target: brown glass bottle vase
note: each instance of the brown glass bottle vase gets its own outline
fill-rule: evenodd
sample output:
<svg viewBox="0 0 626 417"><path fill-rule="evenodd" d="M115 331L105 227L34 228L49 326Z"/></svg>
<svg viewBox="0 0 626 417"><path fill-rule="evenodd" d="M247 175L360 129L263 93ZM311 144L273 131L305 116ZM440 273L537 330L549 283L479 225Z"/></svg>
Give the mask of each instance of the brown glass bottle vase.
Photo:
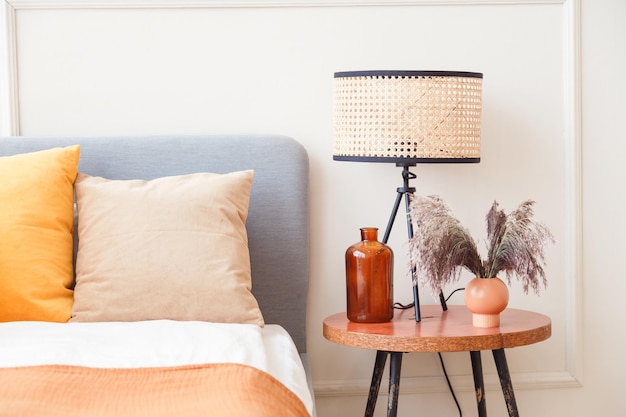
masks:
<svg viewBox="0 0 626 417"><path fill-rule="evenodd" d="M347 316L350 321L365 323L389 322L393 317L393 252L388 246L378 241L378 229L373 227L361 228L361 241L349 247L345 254L347 298Z"/></svg>

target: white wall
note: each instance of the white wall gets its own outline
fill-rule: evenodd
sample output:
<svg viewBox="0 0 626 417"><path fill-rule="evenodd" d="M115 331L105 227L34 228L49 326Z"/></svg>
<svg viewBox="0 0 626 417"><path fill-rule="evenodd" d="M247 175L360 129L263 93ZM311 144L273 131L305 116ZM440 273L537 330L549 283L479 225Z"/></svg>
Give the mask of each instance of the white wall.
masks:
<svg viewBox="0 0 626 417"><path fill-rule="evenodd" d="M624 67L626 2L620 0L504 1L252 1L221 2L210 0L176 2L143 0L126 9L120 1L76 0L58 1L13 0L4 2L2 39L6 63L0 70L2 133L56 135L225 132L274 132L293 136L307 148L311 162L311 279L308 340L320 417L362 414L374 353L335 345L321 337L322 318L345 308L343 251L358 239L358 227L369 225L384 227L401 177L395 166L332 161L332 75L334 71L373 69L442 69L484 72L482 161L480 165L418 166L418 193L440 193L478 236L483 236L483 217L495 198L508 210L527 197L537 200L537 215L550 225L559 243L548 251L549 287L539 296L522 294L519 284L513 283L511 306L543 312L553 319L553 336L542 344L510 350L508 356L522 416L619 416L626 404L618 390L624 370L624 338L612 330L625 328L626 316L618 301L626 286L616 261L625 247L616 238L626 227L620 214L626 171L618 159L625 147L617 121L626 108L619 96L626 93L619 69ZM435 355L415 354L405 357L399 415L455 415ZM445 354L465 415L476 415L468 354ZM400 218L390 241L396 252L396 300L409 302L409 287L405 272L405 230ZM506 416L490 357L485 356L490 416ZM385 415L383 395L376 415ZM424 292L422 303L434 301Z"/></svg>

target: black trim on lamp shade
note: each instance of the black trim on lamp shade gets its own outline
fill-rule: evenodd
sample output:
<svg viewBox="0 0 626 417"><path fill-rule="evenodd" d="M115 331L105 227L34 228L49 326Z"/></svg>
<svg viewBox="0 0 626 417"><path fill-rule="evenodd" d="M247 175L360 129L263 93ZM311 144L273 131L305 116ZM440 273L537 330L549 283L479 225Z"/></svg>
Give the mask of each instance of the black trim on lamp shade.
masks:
<svg viewBox="0 0 626 417"><path fill-rule="evenodd" d="M407 165L412 166L421 163L480 163L480 158L413 158L391 157L358 156L338 155L333 155L333 160L338 161L366 162L383 163L395 163L398 165Z"/></svg>
<svg viewBox="0 0 626 417"><path fill-rule="evenodd" d="M475 72L455 71L443 71L427 70L423 71L417 70L409 71L397 70L371 70L367 71L358 71L336 72L334 74L334 78L368 76L378 76L401 77L439 76L478 78L483 78L483 74Z"/></svg>

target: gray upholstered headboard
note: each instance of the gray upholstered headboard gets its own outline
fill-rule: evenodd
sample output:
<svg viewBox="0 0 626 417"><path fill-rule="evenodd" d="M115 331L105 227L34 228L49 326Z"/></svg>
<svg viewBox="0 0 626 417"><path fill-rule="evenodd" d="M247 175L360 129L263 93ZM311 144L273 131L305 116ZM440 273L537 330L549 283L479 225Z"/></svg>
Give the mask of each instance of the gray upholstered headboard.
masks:
<svg viewBox="0 0 626 417"><path fill-rule="evenodd" d="M112 179L151 179L164 176L201 172L224 173L253 168L255 173L247 222L254 294L258 300L266 322L280 324L288 330L301 353L306 352L305 330L309 267L308 158L306 151L299 143L289 137L270 135L174 135L170 136L88 137L53 138L31 137L0 137L0 156L75 144L81 144L80 172Z"/></svg>

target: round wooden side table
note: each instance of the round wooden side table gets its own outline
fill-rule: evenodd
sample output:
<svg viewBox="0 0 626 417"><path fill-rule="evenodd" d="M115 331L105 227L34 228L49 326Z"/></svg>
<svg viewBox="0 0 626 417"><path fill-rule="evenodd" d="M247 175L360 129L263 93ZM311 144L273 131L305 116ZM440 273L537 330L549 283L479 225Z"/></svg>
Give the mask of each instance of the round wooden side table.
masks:
<svg viewBox="0 0 626 417"><path fill-rule="evenodd" d="M416 323L414 312L410 310L396 310L393 320L386 323L356 323L348 320L345 312L332 315L326 318L323 323L323 335L329 341L351 347L376 350L377 354L365 413L365 417L372 417L374 410L387 357L391 355L389 377L388 417L396 417L399 389L402 354L412 352L454 352L465 351L470 352L479 416L486 417L486 407L480 350L492 350L508 412L510 417L519 417L513 389L504 349L532 344L548 339L551 335L551 319L545 315L523 310L508 308L501 314L501 323L499 327L486 329L473 327L471 313L465 306L450 305L445 312L439 305L421 306L421 321Z"/></svg>

